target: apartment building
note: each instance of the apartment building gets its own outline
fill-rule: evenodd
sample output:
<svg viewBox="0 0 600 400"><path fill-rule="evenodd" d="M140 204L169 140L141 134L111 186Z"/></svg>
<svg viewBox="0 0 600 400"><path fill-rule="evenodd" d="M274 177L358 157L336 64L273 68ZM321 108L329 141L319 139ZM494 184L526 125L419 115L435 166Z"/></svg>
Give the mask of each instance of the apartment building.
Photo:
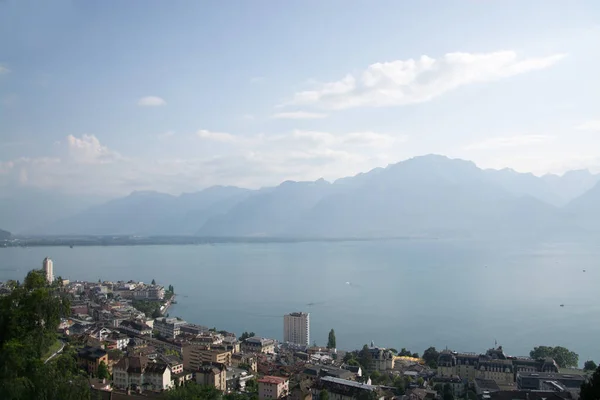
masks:
<svg viewBox="0 0 600 400"><path fill-rule="evenodd" d="M310 317L308 313L300 312L296 312L284 315L284 342L300 346L307 347L310 345Z"/></svg>
<svg viewBox="0 0 600 400"><path fill-rule="evenodd" d="M187 322L176 318L158 318L154 320L153 328L157 331L159 336L172 339L180 335L181 331L181 326Z"/></svg>
<svg viewBox="0 0 600 400"><path fill-rule="evenodd" d="M285 397L289 395L289 381L287 378L272 376L266 376L258 380L259 392L259 399L280 399Z"/></svg>
<svg viewBox="0 0 600 400"><path fill-rule="evenodd" d="M113 383L116 388L123 389L138 387L143 387L155 390L166 390L173 386L171 374L171 370L166 363L157 363L149 361L146 357L140 356L126 357L120 360L113 368Z"/></svg>
<svg viewBox="0 0 600 400"><path fill-rule="evenodd" d="M245 352L256 353L260 353L271 354L275 352L275 340L255 336L248 338L243 342L241 346L241 350Z"/></svg>
<svg viewBox="0 0 600 400"><path fill-rule="evenodd" d="M226 378L227 368L224 364L220 363L210 363L204 363L200 365L195 374L196 378L196 383L202 385L214 387L219 390L224 391L227 389L226 383Z"/></svg>
<svg viewBox="0 0 600 400"><path fill-rule="evenodd" d="M232 354L230 351L214 350L209 349L205 346L192 343L187 343L182 346L183 364L184 368L190 370L195 371L205 363L218 363L223 364L226 366L231 366Z"/></svg>

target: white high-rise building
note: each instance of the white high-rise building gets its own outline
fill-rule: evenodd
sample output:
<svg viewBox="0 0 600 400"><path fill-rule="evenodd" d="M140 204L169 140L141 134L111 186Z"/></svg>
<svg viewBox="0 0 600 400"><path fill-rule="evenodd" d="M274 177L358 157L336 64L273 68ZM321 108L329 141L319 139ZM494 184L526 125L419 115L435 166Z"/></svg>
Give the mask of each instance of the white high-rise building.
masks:
<svg viewBox="0 0 600 400"><path fill-rule="evenodd" d="M46 257L43 261L43 269L45 273L47 282L51 284L54 280L53 267L53 262L50 258Z"/></svg>
<svg viewBox="0 0 600 400"><path fill-rule="evenodd" d="M284 342L308 347L310 344L310 321L308 313L300 312L295 312L284 315Z"/></svg>

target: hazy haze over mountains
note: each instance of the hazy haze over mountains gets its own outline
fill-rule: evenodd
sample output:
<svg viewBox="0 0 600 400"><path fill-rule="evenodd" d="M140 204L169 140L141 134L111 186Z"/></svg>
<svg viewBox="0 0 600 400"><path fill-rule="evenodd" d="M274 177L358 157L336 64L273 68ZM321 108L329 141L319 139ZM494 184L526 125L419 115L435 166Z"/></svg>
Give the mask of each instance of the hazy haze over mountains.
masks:
<svg viewBox="0 0 600 400"><path fill-rule="evenodd" d="M73 198L66 203L73 213L50 207L36 211L35 201L43 202L43 198L32 197L22 205L34 210L42 222L58 216L54 222L35 225L25 210L16 210L21 203L2 208L3 228L18 232L28 231L36 234L153 235L344 237L383 237L403 235L463 235L519 232L533 234L551 231L578 232L582 229L594 229L600 216L600 176L584 171L571 171L562 176L550 175L539 177L510 170L482 170L471 162L434 155L413 158L384 168L379 168L330 183L321 179L313 182L284 182L276 187L251 190L234 187L213 187L197 192L177 196L154 192L139 192L82 210L71 206ZM19 221L19 214L26 217Z"/></svg>

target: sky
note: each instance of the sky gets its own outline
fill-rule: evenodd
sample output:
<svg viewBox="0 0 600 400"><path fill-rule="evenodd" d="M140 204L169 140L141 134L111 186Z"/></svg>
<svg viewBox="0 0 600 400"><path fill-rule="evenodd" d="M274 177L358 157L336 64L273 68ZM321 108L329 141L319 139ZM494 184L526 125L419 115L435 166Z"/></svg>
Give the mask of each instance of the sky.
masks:
<svg viewBox="0 0 600 400"><path fill-rule="evenodd" d="M85 195L120 196L135 190L154 190L171 193L192 192L215 184L253 188L276 185L286 180L336 179L430 153L471 160L483 168L510 168L539 175L584 168L600 172L600 1L527 0L477 1L298 0L164 1L143 0L63 1L0 0L0 193L30 188Z"/></svg>

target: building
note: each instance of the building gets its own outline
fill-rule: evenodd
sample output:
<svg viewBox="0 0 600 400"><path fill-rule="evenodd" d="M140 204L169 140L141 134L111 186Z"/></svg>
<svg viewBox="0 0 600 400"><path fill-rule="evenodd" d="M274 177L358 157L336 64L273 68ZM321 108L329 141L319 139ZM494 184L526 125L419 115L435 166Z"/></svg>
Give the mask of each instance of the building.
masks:
<svg viewBox="0 0 600 400"><path fill-rule="evenodd" d="M558 372L558 367L553 359L546 359L536 360L524 357L511 357L505 355L501 346L495 349L489 349L485 354L467 353L460 353L447 350L441 352L438 361L438 376L447 377L459 376L462 379L472 382L477 378L491 380L495 381L500 386L514 383L516 375L519 371L552 372Z"/></svg>
<svg viewBox="0 0 600 400"><path fill-rule="evenodd" d="M204 363L197 369L195 374L196 378L196 383L201 385L210 386L222 391L226 391L227 385L226 383L227 379L226 372L227 374L227 368L224 364L220 363L215 363L207 362L209 363Z"/></svg>
<svg viewBox="0 0 600 400"><path fill-rule="evenodd" d="M189 370L196 371L201 366L206 363L218 363L223 364L226 366L231 366L232 355L230 351L211 350L206 348L206 346L200 345L193 343L187 343L183 345L182 351L184 368Z"/></svg>
<svg viewBox="0 0 600 400"><path fill-rule="evenodd" d="M275 352L275 341L271 339L268 339L254 336L256 337L247 338L241 345L241 350L245 352L256 353L260 353L271 354Z"/></svg>
<svg viewBox="0 0 600 400"><path fill-rule="evenodd" d="M284 342L305 347L310 346L310 318L308 313L300 312L295 312L284 315Z"/></svg>
<svg viewBox="0 0 600 400"><path fill-rule="evenodd" d="M246 386L246 382L254 377L254 376L243 369L239 368L231 367L233 368L227 368L226 375L226 392L244 391Z"/></svg>
<svg viewBox="0 0 600 400"><path fill-rule="evenodd" d="M543 372L518 372L516 379L518 389L523 390L546 390L554 388L557 388L556 384L563 386L567 391L579 391L583 382L585 381L585 376L574 374L551 373Z"/></svg>
<svg viewBox="0 0 600 400"><path fill-rule="evenodd" d="M134 356L132 357L126 357L120 360L113 368L113 383L116 388L121 389L129 389L142 388L148 390L166 390L173 386L170 367L165 363L160 363L150 362L146 357L140 356Z"/></svg>
<svg viewBox="0 0 600 400"><path fill-rule="evenodd" d="M124 320L119 324L119 328L126 331L139 335L148 336L152 336L152 329L148 325L143 322L134 321L130 320Z"/></svg>
<svg viewBox="0 0 600 400"><path fill-rule="evenodd" d="M371 354L372 360L371 369L379 371L393 370L395 365L395 357L392 351L384 348L372 347L368 349Z"/></svg>
<svg viewBox="0 0 600 400"><path fill-rule="evenodd" d="M307 365L302 373L302 378L311 380L313 382L323 377L334 377L342 379L351 380L356 380L356 374L349 370L345 369L327 366L315 365Z"/></svg>
<svg viewBox="0 0 600 400"><path fill-rule="evenodd" d="M154 320L153 328L157 331L159 336L172 339L180 335L181 331L180 329L182 325L186 324L186 322L177 318L158 318Z"/></svg>
<svg viewBox="0 0 600 400"><path fill-rule="evenodd" d="M333 377L325 377L320 380L322 389L328 392L330 400L351 400L362 397L361 393L366 392L376 392L376 399L384 399L379 394L377 386L347 380Z"/></svg>
<svg viewBox="0 0 600 400"><path fill-rule="evenodd" d="M257 358L254 354L240 353L236 353L232 355L232 366L235 367L247 366L252 372L257 372L258 364Z"/></svg>
<svg viewBox="0 0 600 400"><path fill-rule="evenodd" d="M50 283L50 284L54 282L53 262L50 258L46 257L43 261L43 268L47 282Z"/></svg>
<svg viewBox="0 0 600 400"><path fill-rule="evenodd" d="M77 356L77 363L79 367L87 371L88 374L96 376L98 371L98 366L103 362L108 368L108 355L106 351L101 348L97 347L90 347L86 346L78 351Z"/></svg>
<svg viewBox="0 0 600 400"><path fill-rule="evenodd" d="M540 391L518 390L512 390L510 391L500 391L489 393L483 397L487 400L569 400L573 399L571 393L567 392Z"/></svg>
<svg viewBox="0 0 600 400"><path fill-rule="evenodd" d="M441 386L449 385L455 398L462 398L466 393L466 386L464 381L463 381L457 376L450 377L446 376L433 376L430 381L432 386L434 387L438 384L443 385Z"/></svg>
<svg viewBox="0 0 600 400"><path fill-rule="evenodd" d="M266 376L263 378L258 380L259 394L259 399L279 399L288 396L289 392L289 381L287 378L271 376Z"/></svg>

